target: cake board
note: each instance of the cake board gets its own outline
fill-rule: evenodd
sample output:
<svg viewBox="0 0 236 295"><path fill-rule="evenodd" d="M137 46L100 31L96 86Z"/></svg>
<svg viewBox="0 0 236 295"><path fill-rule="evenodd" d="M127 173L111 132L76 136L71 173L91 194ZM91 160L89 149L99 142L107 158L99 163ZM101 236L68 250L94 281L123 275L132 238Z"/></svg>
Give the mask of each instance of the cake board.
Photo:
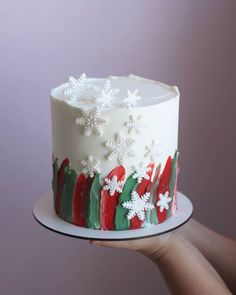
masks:
<svg viewBox="0 0 236 295"><path fill-rule="evenodd" d="M191 218L193 211L193 207L191 201L182 193L178 192L177 196L178 204L178 209L173 217L160 224L150 226L145 228L128 230L122 230L116 231L91 229L74 225L63 220L57 216L54 210L53 200L53 196L52 192L50 192L44 195L43 195L37 199L33 208L33 215L36 221L41 225L46 228L59 234L77 238L92 240L105 240L109 241L122 240L129 240L143 238L160 235L174 230L183 225Z"/></svg>

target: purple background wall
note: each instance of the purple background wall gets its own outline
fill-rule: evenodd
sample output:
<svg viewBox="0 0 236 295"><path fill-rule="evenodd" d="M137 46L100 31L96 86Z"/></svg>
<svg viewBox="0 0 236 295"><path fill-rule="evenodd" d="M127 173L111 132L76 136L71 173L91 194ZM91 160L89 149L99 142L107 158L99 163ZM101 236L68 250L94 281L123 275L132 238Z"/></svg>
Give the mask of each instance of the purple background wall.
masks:
<svg viewBox="0 0 236 295"><path fill-rule="evenodd" d="M67 80L68 75L78 76L82 71L94 76L118 75L132 73L178 85L181 92L179 148L181 152L181 170L180 189L192 199L196 218L220 232L236 237L235 228L236 221L235 206L235 167L236 133L235 114L236 108L235 89L236 66L235 62L236 42L236 1L221 0L134 1L87 0L47 1L9 0L2 2L0 10L0 86L1 95L0 116L0 164L0 293L5 295L80 294L142 294L146 293L169 294L155 266L141 255L120 250L103 249L90 246L87 242L60 236L43 229L32 218L31 209L37 197L50 189L51 173L51 133L50 126L49 89ZM141 273L142 279L137 279L136 271Z"/></svg>

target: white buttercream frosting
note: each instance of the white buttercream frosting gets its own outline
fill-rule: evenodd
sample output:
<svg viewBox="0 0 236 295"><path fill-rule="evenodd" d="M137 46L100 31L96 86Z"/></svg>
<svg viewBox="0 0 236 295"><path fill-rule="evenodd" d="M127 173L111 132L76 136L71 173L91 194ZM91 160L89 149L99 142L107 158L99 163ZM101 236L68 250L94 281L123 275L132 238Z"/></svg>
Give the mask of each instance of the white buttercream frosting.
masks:
<svg viewBox="0 0 236 295"><path fill-rule="evenodd" d="M151 80L130 74L129 76L124 76L120 77L114 76L110 76L106 78L101 79L93 78L86 78L86 86L82 87L81 86L82 90L78 89L78 100L68 100L68 96L66 96L65 92L68 86L68 82L63 84L56 88L51 91L51 96L57 99L65 101L72 106L80 108L84 107L88 107L99 106L96 102L96 98L98 94L99 89L102 90L106 84L107 81L110 81L111 90L120 90L115 92L114 97L110 106L105 106L106 109L124 107L124 100L129 96L129 92L132 96L137 90L137 97L141 97L136 101L135 106L138 107L147 106L165 101L175 96L180 95L176 86L170 86L163 83Z"/></svg>
<svg viewBox="0 0 236 295"><path fill-rule="evenodd" d="M141 164L145 166L155 159L156 166L160 163L163 167L169 155L173 156L177 149L178 137L178 126L179 92L176 86L169 86L165 84L133 75L125 77L117 77L111 76L105 79L86 78L83 74L79 79L79 85L72 77L69 82L51 90L52 132L52 147L54 155L60 162L67 158L69 159L72 167L79 174L85 170L86 159L95 159L102 177L106 177L110 171L120 164L124 164L126 171L126 177L134 173L133 167L137 167ZM134 100L134 104L128 107L124 106L124 100L129 96L128 91L131 95L135 95L139 98ZM90 113L88 110L93 109Z"/></svg>

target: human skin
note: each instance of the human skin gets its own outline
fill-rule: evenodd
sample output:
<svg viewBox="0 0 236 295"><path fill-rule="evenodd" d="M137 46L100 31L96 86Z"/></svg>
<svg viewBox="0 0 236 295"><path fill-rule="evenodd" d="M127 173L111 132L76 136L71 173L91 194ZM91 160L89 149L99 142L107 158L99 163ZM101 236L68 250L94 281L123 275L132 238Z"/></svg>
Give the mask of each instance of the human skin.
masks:
<svg viewBox="0 0 236 295"><path fill-rule="evenodd" d="M192 219L190 222L177 231L159 236L142 239L126 241L91 241L91 244L114 248L120 248L138 251L146 256L154 262L159 268L172 294L180 295L211 294L220 295L228 294L232 294L226 286L226 283L231 290L236 292L235 282L236 276L235 272L236 266L236 242L230 239L216 233Z"/></svg>
<svg viewBox="0 0 236 295"><path fill-rule="evenodd" d="M218 233L212 230L200 223L193 219L181 228L179 232L201 252L214 267L220 275L226 284L232 291L234 293L236 293L236 241Z"/></svg>

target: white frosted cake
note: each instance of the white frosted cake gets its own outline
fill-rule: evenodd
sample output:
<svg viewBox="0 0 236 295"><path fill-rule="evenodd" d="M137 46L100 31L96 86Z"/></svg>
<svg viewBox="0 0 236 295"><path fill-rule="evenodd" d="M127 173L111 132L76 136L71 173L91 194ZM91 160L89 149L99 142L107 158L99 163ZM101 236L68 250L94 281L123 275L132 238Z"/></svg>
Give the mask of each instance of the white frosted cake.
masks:
<svg viewBox="0 0 236 295"><path fill-rule="evenodd" d="M135 229L157 224L163 222L174 214L177 208L177 181L179 168L177 147L178 137L179 92L176 86L172 87L162 83L131 75L124 77L117 77L111 76L105 79L87 78L84 73L77 79L70 77L68 82L56 88L51 91L53 170L53 186L55 210L58 216L67 221L76 225L101 230L122 230Z"/></svg>

